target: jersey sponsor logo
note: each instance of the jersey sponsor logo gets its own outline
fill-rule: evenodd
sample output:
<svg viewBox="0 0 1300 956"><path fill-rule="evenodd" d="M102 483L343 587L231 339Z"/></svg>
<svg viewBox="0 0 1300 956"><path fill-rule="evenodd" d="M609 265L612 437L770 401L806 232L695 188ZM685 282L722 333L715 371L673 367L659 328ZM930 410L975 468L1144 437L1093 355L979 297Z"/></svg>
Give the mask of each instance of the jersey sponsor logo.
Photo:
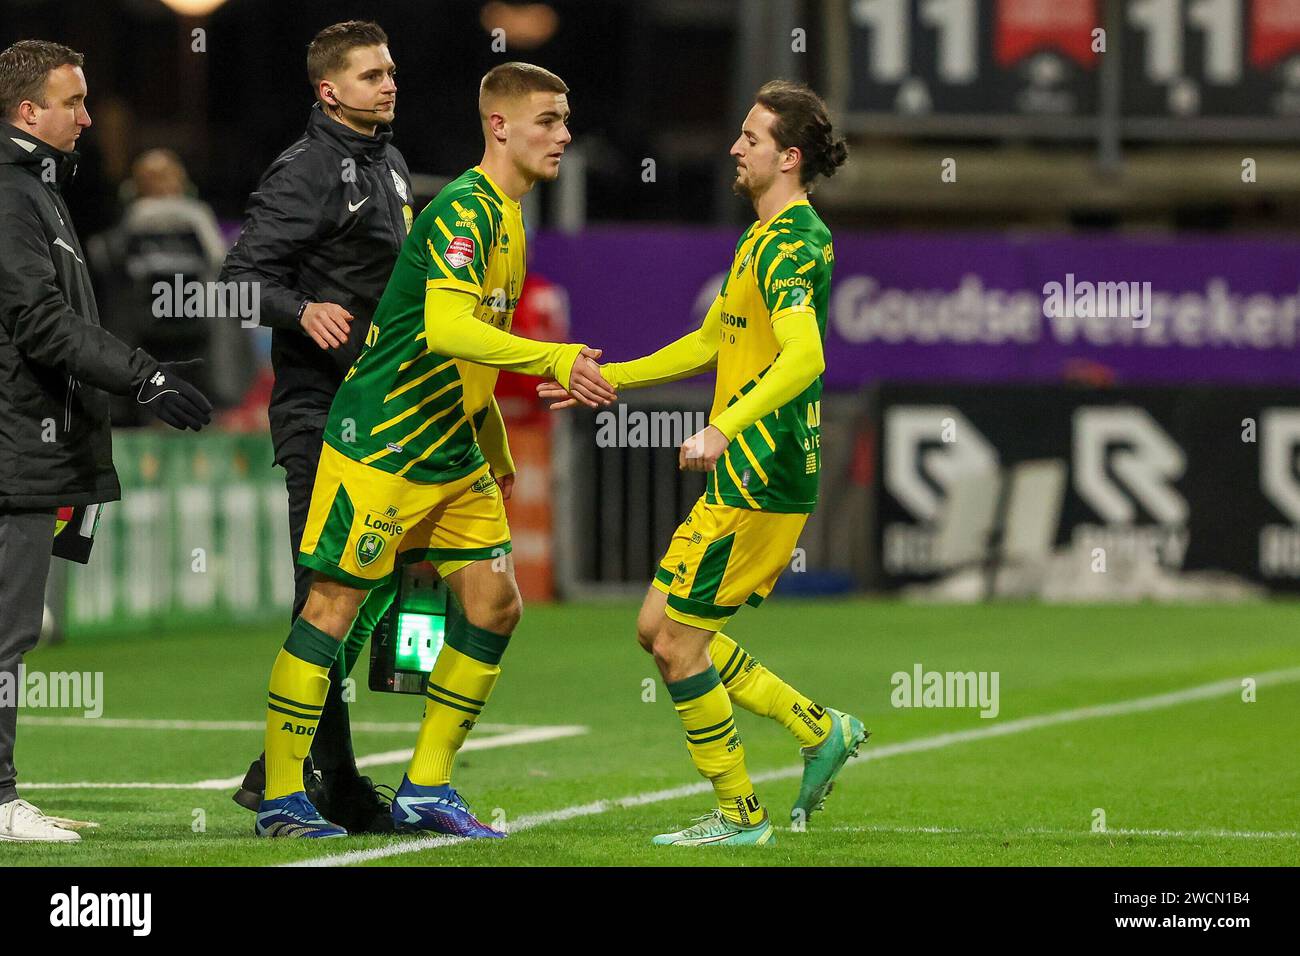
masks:
<svg viewBox="0 0 1300 956"><path fill-rule="evenodd" d="M380 535L373 532L368 532L359 538L355 549L357 562L360 567L365 567L374 562L383 551L385 544L384 540Z"/></svg>
<svg viewBox="0 0 1300 956"><path fill-rule="evenodd" d="M473 261L476 247L472 239L462 236L456 236L451 239L444 252L444 259L454 268L462 268Z"/></svg>
<svg viewBox="0 0 1300 956"><path fill-rule="evenodd" d="M471 487L472 491L480 494L489 495L492 493L492 489L496 487L496 482L491 474L485 474L475 481Z"/></svg>
<svg viewBox="0 0 1300 956"><path fill-rule="evenodd" d="M404 203L408 200L408 193L406 184L396 171L390 170L396 192Z"/></svg>
<svg viewBox="0 0 1300 956"><path fill-rule="evenodd" d="M367 196L354 204L353 202L349 201L347 205L348 205L349 212L354 213L371 197Z"/></svg>
<svg viewBox="0 0 1300 956"><path fill-rule="evenodd" d="M797 288L808 291L812 291L812 284L808 279L798 276L786 278L774 278L769 286L772 291L777 291L785 289Z"/></svg>
<svg viewBox="0 0 1300 956"><path fill-rule="evenodd" d="M385 517L379 516L377 512L368 512L363 522L364 526L378 532L390 535L401 535L404 529L400 523L388 519L395 516L395 509L389 509L394 513Z"/></svg>

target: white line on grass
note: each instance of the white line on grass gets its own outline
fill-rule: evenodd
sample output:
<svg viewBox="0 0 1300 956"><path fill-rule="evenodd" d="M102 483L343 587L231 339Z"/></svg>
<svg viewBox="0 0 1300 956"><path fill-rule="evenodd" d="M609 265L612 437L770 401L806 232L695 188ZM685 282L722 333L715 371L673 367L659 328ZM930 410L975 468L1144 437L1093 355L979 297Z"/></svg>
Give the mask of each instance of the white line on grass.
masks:
<svg viewBox="0 0 1300 956"><path fill-rule="evenodd" d="M861 758L868 761L938 749L965 742L1009 735L1061 724L1168 708L1190 702L1237 694L1242 690L1241 678L1232 678L1177 691L1124 701L1082 707L1018 719L968 730L940 734L863 750ZM511 833L552 823L712 792L712 786L707 780L695 784L608 800L603 800L519 818L507 825ZM374 848L332 854L281 865L288 866L347 866L463 842L465 838L438 836L411 839ZM1257 687L1300 681L1300 666L1252 675ZM799 777L802 773L802 764L750 775L752 782L759 783Z"/></svg>
<svg viewBox="0 0 1300 956"><path fill-rule="evenodd" d="M103 718L40 716L21 715L20 726L67 727L98 729L132 730L243 731L265 731L265 721L221 720L184 720L132 718ZM420 722L392 722L354 721L350 724L352 732L419 732ZM476 733L502 733L519 730L530 729L530 725L491 723L480 723L475 726Z"/></svg>
<svg viewBox="0 0 1300 956"><path fill-rule="evenodd" d="M156 782L103 782L23 783L19 786L26 790L84 789L95 790L225 790L238 786L243 781L243 774L235 777L199 781L188 783ZM590 728L574 725L554 725L533 727L502 734L469 739L462 747L463 751L484 750L541 742L586 734ZM358 768L403 763L410 759L413 750L406 748L369 755L356 760Z"/></svg>
<svg viewBox="0 0 1300 956"><path fill-rule="evenodd" d="M1062 828L1013 828L1001 829L994 827L976 829L937 827L921 827L881 826L836 826L823 829L835 832L872 832L910 835L915 834L952 834L1013 836L1024 835L1053 835L1098 838L1109 836L1135 836L1200 839L1212 838L1233 839L1300 839L1300 831L1246 831L1222 829L1186 830L1116 828L1095 832L1088 830L1073 830Z"/></svg>

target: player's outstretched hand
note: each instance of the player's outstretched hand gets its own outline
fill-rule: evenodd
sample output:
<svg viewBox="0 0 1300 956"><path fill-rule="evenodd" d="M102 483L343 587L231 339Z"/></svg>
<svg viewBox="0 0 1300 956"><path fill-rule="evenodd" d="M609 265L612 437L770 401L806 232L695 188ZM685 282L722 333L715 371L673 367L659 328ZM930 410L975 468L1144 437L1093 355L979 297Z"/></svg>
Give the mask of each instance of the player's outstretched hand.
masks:
<svg viewBox="0 0 1300 956"><path fill-rule="evenodd" d="M591 408L596 408L612 404L617 398L616 392L601 374L597 359L602 355L602 350L584 347L574 364L570 377L569 395Z"/></svg>
<svg viewBox="0 0 1300 956"><path fill-rule="evenodd" d="M300 321L303 328L312 339L323 349L332 349L341 347L347 341L349 333L349 324L354 318L346 309L336 303L309 303L304 310Z"/></svg>
<svg viewBox="0 0 1300 956"><path fill-rule="evenodd" d="M717 462L725 452L729 444L729 440L717 427L711 425L687 439L681 447L679 454L679 468L688 471L713 472Z"/></svg>

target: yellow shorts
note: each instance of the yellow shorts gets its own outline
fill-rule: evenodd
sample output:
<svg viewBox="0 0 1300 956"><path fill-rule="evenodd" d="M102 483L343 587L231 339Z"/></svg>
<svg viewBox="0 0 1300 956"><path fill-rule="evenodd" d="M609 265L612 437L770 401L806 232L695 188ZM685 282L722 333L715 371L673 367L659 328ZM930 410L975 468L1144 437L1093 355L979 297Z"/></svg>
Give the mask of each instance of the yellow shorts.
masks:
<svg viewBox="0 0 1300 956"><path fill-rule="evenodd" d="M652 585L667 595L667 615L678 622L707 630L720 630L741 605L757 606L771 591L782 571L789 563L809 514L768 512L711 504L700 498L674 535Z"/></svg>
<svg viewBox="0 0 1300 956"><path fill-rule="evenodd" d="M351 586L370 589L385 581L397 565L430 560L443 577L474 561L495 558L511 552L510 534L501 495L487 465L459 479L445 483L414 482L352 460L325 443L322 449L298 560L304 565Z"/></svg>

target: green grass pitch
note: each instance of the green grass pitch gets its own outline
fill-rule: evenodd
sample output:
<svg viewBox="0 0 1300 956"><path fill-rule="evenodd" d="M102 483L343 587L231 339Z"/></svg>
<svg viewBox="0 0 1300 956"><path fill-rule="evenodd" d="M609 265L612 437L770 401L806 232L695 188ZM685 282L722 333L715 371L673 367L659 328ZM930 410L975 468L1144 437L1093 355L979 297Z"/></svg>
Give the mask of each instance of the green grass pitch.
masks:
<svg viewBox="0 0 1300 956"><path fill-rule="evenodd" d="M738 720L759 793L781 826L774 848L746 849L651 848L650 835L684 825L712 805L693 769L668 694L633 637L634 604L530 606L504 662L504 673L483 720L510 727L481 727L470 740L514 733L517 743L462 753L455 782L482 818L501 817L517 830L507 840L452 844L410 836L267 842L252 837L252 815L230 801L230 787L200 784L240 775L261 747L261 733L249 725L198 729L191 721L261 722L267 674L286 629L276 624L86 640L40 650L28 656L29 670L104 672L104 718L84 721L69 711L27 710L21 715L17 755L23 795L49 813L99 822L77 846L0 845L5 865L260 865L314 860L353 865L1293 865L1300 862L1300 760L1300 630L1296 605L1083 607L1012 605L935 608L866 600L806 601L779 598L741 613L727 632L766 664L822 703L855 712L874 733L859 759L849 763L827 805L800 833L786 827L800 758L794 741L776 723L739 711ZM972 709L905 709L892 707L890 676L920 663L929 671L998 671L1001 713L987 720ZM362 660L353 717L359 757L409 749L417 722L422 698L369 693ZM398 784L406 762L394 754L365 770L379 782ZM530 742L527 728L586 727L580 734ZM1242 700L1242 678L1258 679L1255 701ZM141 781L186 786L148 789L108 786ZM119 726L127 719L180 723ZM1094 831L1097 809L1104 812L1106 832Z"/></svg>

